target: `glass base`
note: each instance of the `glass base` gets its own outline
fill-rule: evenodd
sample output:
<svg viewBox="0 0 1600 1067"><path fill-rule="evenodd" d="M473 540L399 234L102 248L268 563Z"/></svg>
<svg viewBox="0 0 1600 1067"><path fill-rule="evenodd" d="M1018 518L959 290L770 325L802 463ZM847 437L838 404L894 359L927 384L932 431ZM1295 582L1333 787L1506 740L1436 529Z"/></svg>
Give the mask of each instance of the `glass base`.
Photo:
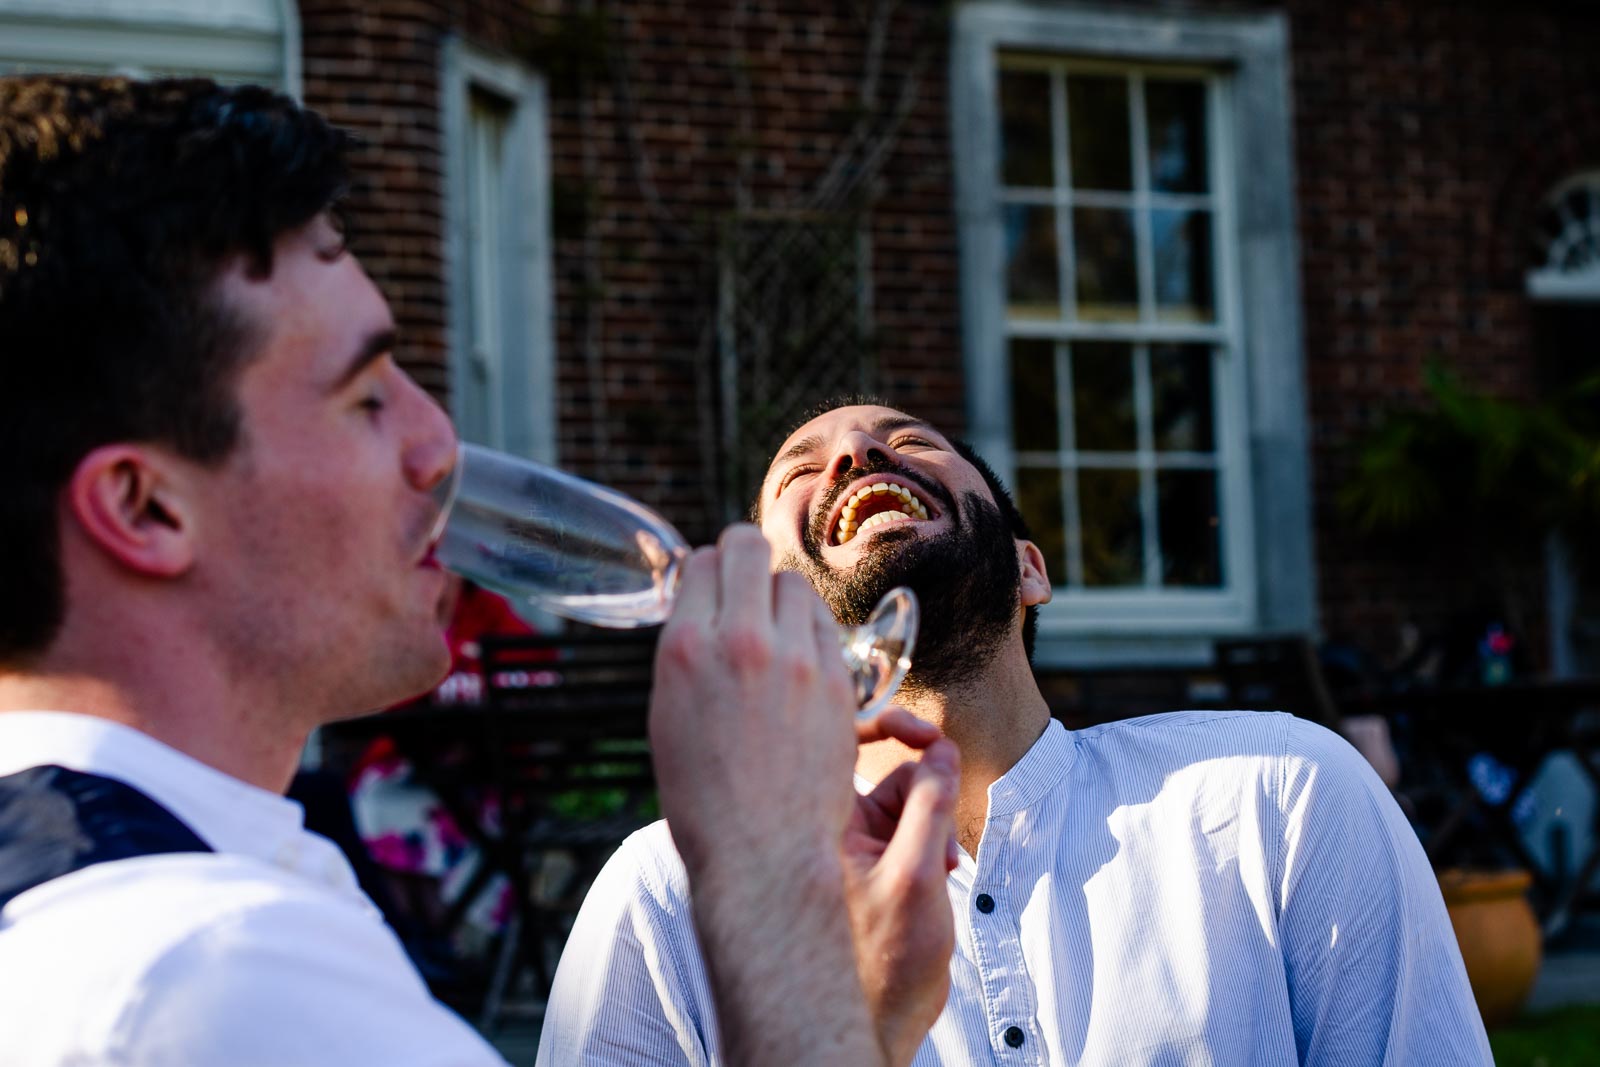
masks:
<svg viewBox="0 0 1600 1067"><path fill-rule="evenodd" d="M907 587L897 587L885 594L864 623L859 626L841 629L844 656L855 686L858 708L857 719L869 718L891 702L911 664L919 622L919 606L915 594Z"/></svg>

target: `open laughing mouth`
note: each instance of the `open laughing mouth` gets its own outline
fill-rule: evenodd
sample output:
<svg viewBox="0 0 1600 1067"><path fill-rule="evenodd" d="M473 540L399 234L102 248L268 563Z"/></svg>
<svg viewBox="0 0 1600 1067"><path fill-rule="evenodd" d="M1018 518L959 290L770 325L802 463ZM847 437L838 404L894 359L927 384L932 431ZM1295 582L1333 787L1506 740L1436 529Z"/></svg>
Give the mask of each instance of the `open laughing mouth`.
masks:
<svg viewBox="0 0 1600 1067"><path fill-rule="evenodd" d="M879 475L865 479L845 498L829 529L828 543L843 545L870 530L896 523L930 520L938 515L936 506L924 498L922 491L901 480Z"/></svg>

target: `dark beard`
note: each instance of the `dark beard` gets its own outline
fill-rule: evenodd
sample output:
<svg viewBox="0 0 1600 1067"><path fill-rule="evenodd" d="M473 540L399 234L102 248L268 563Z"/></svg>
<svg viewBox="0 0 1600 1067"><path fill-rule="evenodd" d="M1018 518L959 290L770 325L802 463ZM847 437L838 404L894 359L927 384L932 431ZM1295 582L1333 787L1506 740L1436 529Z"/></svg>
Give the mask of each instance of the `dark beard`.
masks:
<svg viewBox="0 0 1600 1067"><path fill-rule="evenodd" d="M916 593L920 602L920 624L912 665L902 688L909 692L942 690L960 684L983 669L1016 628L1020 586L1020 567L1012 534L996 506L976 491L964 495L959 508L949 508L950 527L936 537L923 539L912 523L875 532L873 547L848 573L836 571L822 560L816 537L803 536L804 553L788 553L776 565L805 575L842 624L860 625L888 590L904 584ZM895 472L924 485L926 481L898 468ZM948 502L948 493L935 494Z"/></svg>

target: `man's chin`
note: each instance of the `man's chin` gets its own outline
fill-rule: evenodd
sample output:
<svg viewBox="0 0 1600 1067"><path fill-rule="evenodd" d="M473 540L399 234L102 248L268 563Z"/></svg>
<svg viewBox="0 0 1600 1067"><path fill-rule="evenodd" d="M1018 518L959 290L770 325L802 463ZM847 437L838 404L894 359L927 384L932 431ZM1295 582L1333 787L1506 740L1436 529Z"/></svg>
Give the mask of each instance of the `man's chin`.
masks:
<svg viewBox="0 0 1600 1067"><path fill-rule="evenodd" d="M383 672L384 692L379 695L378 709L393 707L427 696L449 675L452 665L450 649L444 634L436 625L430 625L425 634L419 634L406 654L394 655L389 661L389 669Z"/></svg>

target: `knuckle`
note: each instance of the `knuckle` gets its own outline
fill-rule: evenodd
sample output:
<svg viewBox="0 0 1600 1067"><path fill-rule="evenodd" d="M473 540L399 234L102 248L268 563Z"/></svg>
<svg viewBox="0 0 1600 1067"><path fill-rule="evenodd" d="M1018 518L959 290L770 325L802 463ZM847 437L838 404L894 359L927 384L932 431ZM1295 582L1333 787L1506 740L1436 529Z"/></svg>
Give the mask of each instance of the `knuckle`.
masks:
<svg viewBox="0 0 1600 1067"><path fill-rule="evenodd" d="M768 635L740 627L724 635L723 647L730 662L735 668L751 672L764 672L772 666L774 651Z"/></svg>
<svg viewBox="0 0 1600 1067"><path fill-rule="evenodd" d="M689 669L702 662L708 641L701 627L694 623L682 623L668 626L662 633L657 650L657 663L660 668L679 670Z"/></svg>
<svg viewBox="0 0 1600 1067"><path fill-rule="evenodd" d="M814 686L819 674L819 668L814 659L793 648L785 652L782 657L781 667L784 678L792 687L809 689Z"/></svg>

